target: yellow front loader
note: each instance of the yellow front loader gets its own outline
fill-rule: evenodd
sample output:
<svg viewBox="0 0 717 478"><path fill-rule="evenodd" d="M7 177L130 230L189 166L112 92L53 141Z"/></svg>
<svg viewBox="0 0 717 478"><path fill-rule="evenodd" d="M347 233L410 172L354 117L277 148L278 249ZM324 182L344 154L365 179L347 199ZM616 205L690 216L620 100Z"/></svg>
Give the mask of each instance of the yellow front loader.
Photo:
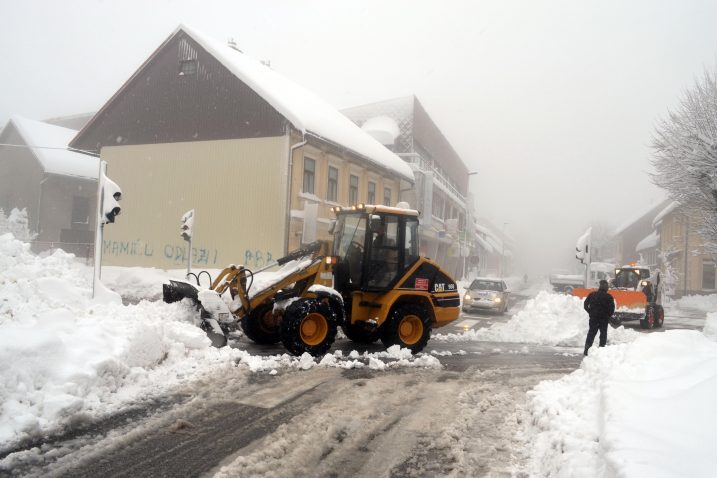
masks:
<svg viewBox="0 0 717 478"><path fill-rule="evenodd" d="M431 329L442 326L458 318L460 301L455 281L434 262L418 254L418 213L414 210L381 206L359 205L348 208L334 208L336 221L332 231L333 242L319 241L291 254L266 267L281 266L278 271L270 273L271 281L255 281L264 270L253 272L242 266L231 266L223 270L207 290L184 281L172 281L164 286L164 300L169 303L188 297L200 306L203 327L216 346L227 345L226 335L229 328L238 322L248 338L259 344L272 344L281 341L290 352L297 355L307 352L319 356L330 349L339 326L351 340L362 343L371 343L379 339L387 346L397 344L417 352L424 348L430 336ZM222 298L228 291L231 301Z"/></svg>

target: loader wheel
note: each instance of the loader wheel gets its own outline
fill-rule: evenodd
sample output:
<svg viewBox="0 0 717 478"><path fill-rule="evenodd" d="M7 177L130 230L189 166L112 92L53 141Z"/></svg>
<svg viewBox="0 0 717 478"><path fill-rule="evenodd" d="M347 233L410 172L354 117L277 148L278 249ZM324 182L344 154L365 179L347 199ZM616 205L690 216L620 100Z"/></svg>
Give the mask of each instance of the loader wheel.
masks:
<svg viewBox="0 0 717 478"><path fill-rule="evenodd" d="M643 329L652 329L655 323L655 309L652 307L648 307L646 311L645 318L640 320L640 327Z"/></svg>
<svg viewBox="0 0 717 478"><path fill-rule="evenodd" d="M387 347L393 345L400 345L401 347L408 348L414 353L421 351L425 346L430 336L431 324L431 319L424 308L415 304L405 304L395 309L381 328L381 340Z"/></svg>
<svg viewBox="0 0 717 478"><path fill-rule="evenodd" d="M654 327L656 328L660 328L663 326L664 320L664 309L662 306L658 305L656 306L655 307L655 320Z"/></svg>
<svg viewBox="0 0 717 478"><path fill-rule="evenodd" d="M359 324L347 324L342 326L342 330L348 338L354 342L364 344L370 344L375 342L379 339L380 335L379 329L371 331L363 327Z"/></svg>
<svg viewBox="0 0 717 478"><path fill-rule="evenodd" d="M280 328L273 315L273 301L259 306L252 310L251 313L241 318L241 327L246 336L255 343L265 345L275 344L281 340Z"/></svg>
<svg viewBox="0 0 717 478"><path fill-rule="evenodd" d="M337 330L336 315L328 303L313 299L301 299L292 303L285 311L280 330L282 342L289 352L295 355L300 355L306 352L314 356L321 355L328 351L334 341Z"/></svg>

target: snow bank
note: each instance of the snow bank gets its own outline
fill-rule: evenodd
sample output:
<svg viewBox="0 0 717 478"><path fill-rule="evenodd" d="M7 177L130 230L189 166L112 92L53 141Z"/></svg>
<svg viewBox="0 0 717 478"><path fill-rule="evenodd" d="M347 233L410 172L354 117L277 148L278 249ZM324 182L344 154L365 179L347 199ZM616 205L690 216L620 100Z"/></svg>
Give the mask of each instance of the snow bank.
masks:
<svg viewBox="0 0 717 478"><path fill-rule="evenodd" d="M685 296L672 302L679 308L689 308L696 309L707 312L713 312L717 311L717 294L710 295L693 295Z"/></svg>
<svg viewBox="0 0 717 478"><path fill-rule="evenodd" d="M535 298L528 301L525 307L505 323L497 323L488 328L467 331L459 334L434 334L433 339L441 341L457 342L470 341L493 341L529 343L558 346L583 346L588 329L588 314L584 311L582 299L576 297L562 294L557 294L541 291ZM608 335L609 343L620 343L633 340L640 334L623 327L615 329L609 328Z"/></svg>
<svg viewBox="0 0 717 478"><path fill-rule="evenodd" d="M73 255L57 250L51 256L39 257L31 253L28 245L14 239L11 234L0 235L0 449L13 447L21 440L40 437L81 417L83 422L118 410L132 402L167 392L170 388L211 373L225 374L227 367L276 374L278 369L305 370L315 367L368 368L382 370L398 367L440 367L440 362L433 356L421 354L414 356L408 350L393 347L384 352L358 354L355 350L345 357L338 351L321 358L288 355L256 356L237 348L213 348L202 330L196 326L196 311L186 303L141 302L136 305L124 306L118 302L92 301L91 295L92 270L76 261ZM134 271L129 276L145 277L145 284L154 283L151 272Z"/></svg>
<svg viewBox="0 0 717 478"><path fill-rule="evenodd" d="M708 338L714 341L717 341L717 311L712 313L708 313L706 319L705 324L703 328L703 334Z"/></svg>
<svg viewBox="0 0 717 478"><path fill-rule="evenodd" d="M643 335L633 342L597 350L584 360L580 369L558 380L541 382L529 395L532 424L525 437L532 447L530 476L597 476L656 477L679 476L702 477L714 476L714 457L717 452L717 410L714 406L714 399L717 395L717 344L696 331L674 330L658 334Z"/></svg>
<svg viewBox="0 0 717 478"><path fill-rule="evenodd" d="M105 285L125 298L134 301L138 301L142 299L153 300L160 300L162 296L162 284L167 283L169 279L184 280L186 276L186 269L178 269L166 270L153 268L131 267L103 266L102 271L102 281ZM209 287L209 279L203 273L201 279L203 287ZM218 270L211 270L211 278L216 277Z"/></svg>

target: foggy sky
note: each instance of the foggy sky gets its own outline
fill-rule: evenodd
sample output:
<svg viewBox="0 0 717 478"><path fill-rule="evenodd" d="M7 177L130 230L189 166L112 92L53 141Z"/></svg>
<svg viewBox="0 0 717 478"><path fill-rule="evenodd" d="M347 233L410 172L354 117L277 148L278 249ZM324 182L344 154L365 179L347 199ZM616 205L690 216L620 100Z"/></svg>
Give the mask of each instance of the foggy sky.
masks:
<svg viewBox="0 0 717 478"><path fill-rule="evenodd" d="M470 180L478 211L516 238L519 258L531 258L524 268L534 274L562 264L572 267L574 241L591 223L600 222L616 227L658 202L665 194L649 183L649 146L654 126L705 67L714 67L717 49L717 4L710 2L666 1L462 2L301 1L223 2L163 1L1 1L0 38L4 54L0 66L0 124L14 114L39 119L97 110L182 21L222 41L232 36L244 52L262 60L270 60L272 68L317 93L339 108L415 93L470 169L480 172Z"/></svg>

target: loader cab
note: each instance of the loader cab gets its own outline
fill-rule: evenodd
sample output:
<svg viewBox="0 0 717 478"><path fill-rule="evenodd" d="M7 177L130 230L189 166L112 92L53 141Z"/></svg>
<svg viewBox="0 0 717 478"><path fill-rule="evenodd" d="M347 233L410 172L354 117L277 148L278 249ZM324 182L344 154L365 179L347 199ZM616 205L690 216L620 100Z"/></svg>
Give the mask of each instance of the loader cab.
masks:
<svg viewBox="0 0 717 478"><path fill-rule="evenodd" d="M334 230L333 256L337 258L337 263L334 269L334 287L343 294L356 290L383 291L390 290L404 274L419 258L418 229L417 211L381 206L369 206L359 205L351 208L334 208L337 220Z"/></svg>
<svg viewBox="0 0 717 478"><path fill-rule="evenodd" d="M650 271L648 268L630 267L623 267L615 270L615 278L612 283L615 288L622 289L630 289L637 290L637 289L641 282L650 278Z"/></svg>

